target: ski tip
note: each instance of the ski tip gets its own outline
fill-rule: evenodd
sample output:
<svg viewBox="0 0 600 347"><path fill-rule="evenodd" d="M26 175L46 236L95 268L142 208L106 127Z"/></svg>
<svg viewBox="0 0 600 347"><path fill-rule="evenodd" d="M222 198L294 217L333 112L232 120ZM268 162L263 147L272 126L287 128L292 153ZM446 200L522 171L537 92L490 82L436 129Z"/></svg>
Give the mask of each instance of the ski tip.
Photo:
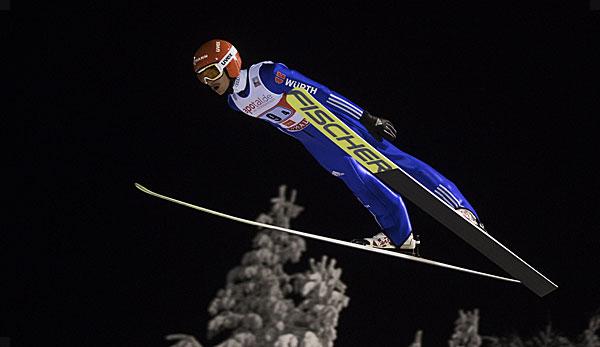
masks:
<svg viewBox="0 0 600 347"><path fill-rule="evenodd" d="M144 191L147 190L145 187L140 184L136 182L134 182L135 187L140 190Z"/></svg>

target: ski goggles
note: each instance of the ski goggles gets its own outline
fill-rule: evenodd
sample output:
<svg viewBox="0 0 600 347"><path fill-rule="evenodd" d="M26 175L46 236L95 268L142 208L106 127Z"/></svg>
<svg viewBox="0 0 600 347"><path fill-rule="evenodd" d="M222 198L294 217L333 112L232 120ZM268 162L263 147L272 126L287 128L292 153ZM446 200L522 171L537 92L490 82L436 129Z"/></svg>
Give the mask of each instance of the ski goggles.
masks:
<svg viewBox="0 0 600 347"><path fill-rule="evenodd" d="M218 79L223 75L225 68L235 57L237 50L233 45L227 53L219 62L211 64L202 68L196 70L197 77L206 84L210 81L214 81Z"/></svg>

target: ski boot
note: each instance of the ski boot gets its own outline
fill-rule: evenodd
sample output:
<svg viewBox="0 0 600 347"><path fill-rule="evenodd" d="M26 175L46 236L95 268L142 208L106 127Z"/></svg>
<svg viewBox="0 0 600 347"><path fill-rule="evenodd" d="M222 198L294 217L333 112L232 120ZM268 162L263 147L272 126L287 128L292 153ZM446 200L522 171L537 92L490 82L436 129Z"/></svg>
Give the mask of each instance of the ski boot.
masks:
<svg viewBox="0 0 600 347"><path fill-rule="evenodd" d="M419 256L419 249L420 243L418 235L415 236L414 237L412 231L406 241L400 246L394 245L390 239L382 232L381 232L369 238L365 238L353 239L351 242L375 248L386 249L403 253L415 256Z"/></svg>

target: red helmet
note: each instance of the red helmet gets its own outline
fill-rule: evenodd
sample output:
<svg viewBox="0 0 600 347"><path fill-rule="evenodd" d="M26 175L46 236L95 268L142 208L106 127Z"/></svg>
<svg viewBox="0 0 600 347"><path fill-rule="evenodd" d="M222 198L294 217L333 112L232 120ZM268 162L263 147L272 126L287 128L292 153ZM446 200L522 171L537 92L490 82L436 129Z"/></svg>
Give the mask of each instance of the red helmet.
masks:
<svg viewBox="0 0 600 347"><path fill-rule="evenodd" d="M208 83L208 81L213 81L221 77L225 70L230 78L234 78L239 76L242 62L239 54L234 46L227 41L219 39L213 39L201 45L194 54L193 62L194 70L198 79L204 83Z"/></svg>

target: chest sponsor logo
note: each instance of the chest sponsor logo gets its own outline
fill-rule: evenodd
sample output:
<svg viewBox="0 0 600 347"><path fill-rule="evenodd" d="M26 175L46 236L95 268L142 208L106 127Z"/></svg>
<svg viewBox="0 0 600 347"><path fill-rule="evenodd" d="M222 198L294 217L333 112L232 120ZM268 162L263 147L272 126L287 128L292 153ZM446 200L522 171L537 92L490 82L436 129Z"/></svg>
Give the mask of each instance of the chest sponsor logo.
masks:
<svg viewBox="0 0 600 347"><path fill-rule="evenodd" d="M298 124L288 127L287 130L291 132L295 132L300 131L307 127L310 123L305 119L302 119Z"/></svg>
<svg viewBox="0 0 600 347"><path fill-rule="evenodd" d="M331 141L356 160L364 167L372 173L378 173L398 168L398 166L384 156L376 149L363 139L332 113L322 105L304 89L296 88L287 93L286 101L299 113L304 114L312 125L331 140Z"/></svg>
<svg viewBox="0 0 600 347"><path fill-rule="evenodd" d="M296 87L301 88L302 88L308 91L309 93L315 95L318 90L318 88L297 81L292 79L286 78L285 81L285 85L289 87L296 88Z"/></svg>
<svg viewBox="0 0 600 347"><path fill-rule="evenodd" d="M259 79L259 77L253 77L252 80L254 87L257 87L261 85L261 83Z"/></svg>
<svg viewBox="0 0 600 347"><path fill-rule="evenodd" d="M248 103L242 110L247 114L251 114L256 110L261 109L266 106L269 102L273 100L273 95L269 94L263 94L263 95Z"/></svg>

